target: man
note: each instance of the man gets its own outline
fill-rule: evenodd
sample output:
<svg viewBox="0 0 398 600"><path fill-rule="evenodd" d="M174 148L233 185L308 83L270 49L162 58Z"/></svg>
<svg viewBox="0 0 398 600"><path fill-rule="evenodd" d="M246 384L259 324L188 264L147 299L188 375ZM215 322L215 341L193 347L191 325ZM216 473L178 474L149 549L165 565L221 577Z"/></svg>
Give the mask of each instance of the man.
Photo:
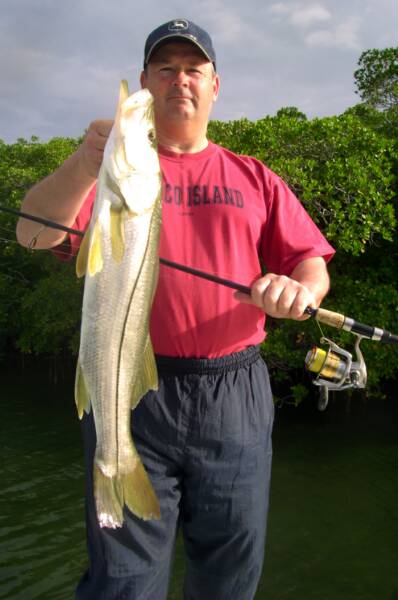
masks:
<svg viewBox="0 0 398 600"><path fill-rule="evenodd" d="M166 600L173 549L178 527L182 528L187 556L187 568L184 591L185 600L253 599L260 576L263 562L272 450L273 403L266 366L259 355L259 344L263 341L265 313L277 318L305 319L304 308L319 305L329 286L326 262L334 252L287 186L265 166L251 157L240 157L208 141L206 133L210 111L218 95L220 83L213 44L207 33L190 21L176 19L157 28L147 38L141 84L154 95L156 128L164 183L160 256L251 285L251 297L162 266L151 318L151 336L157 358L160 392L149 392L133 412L133 437L161 502L161 521L141 522L126 510L124 528L117 530L100 529L96 519L92 489L92 465L96 433L91 415L84 417L83 426L87 466L87 524L90 567L78 586L76 598ZM22 209L70 226L87 227L95 194L95 184L112 121L94 121L80 147L59 169L32 189L26 196ZM46 228L37 239L36 248L58 247L75 255L79 241ZM38 229L29 222L20 220L17 231L19 241L27 246ZM264 260L269 273L262 277L259 256Z"/></svg>

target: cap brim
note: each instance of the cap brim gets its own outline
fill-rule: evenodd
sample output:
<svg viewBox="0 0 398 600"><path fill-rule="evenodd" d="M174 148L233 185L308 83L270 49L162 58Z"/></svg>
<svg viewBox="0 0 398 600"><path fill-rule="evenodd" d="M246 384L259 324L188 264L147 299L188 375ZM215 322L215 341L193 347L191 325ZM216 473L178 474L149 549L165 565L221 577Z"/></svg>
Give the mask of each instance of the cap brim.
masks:
<svg viewBox="0 0 398 600"><path fill-rule="evenodd" d="M187 41L191 43L201 50L201 51L208 60L210 62L215 66L215 62L213 59L201 45L191 35L177 34L172 34L165 36L160 40L154 43L150 48L145 59L144 66L148 64L154 52L164 45L168 43L173 40L178 42L179 41Z"/></svg>

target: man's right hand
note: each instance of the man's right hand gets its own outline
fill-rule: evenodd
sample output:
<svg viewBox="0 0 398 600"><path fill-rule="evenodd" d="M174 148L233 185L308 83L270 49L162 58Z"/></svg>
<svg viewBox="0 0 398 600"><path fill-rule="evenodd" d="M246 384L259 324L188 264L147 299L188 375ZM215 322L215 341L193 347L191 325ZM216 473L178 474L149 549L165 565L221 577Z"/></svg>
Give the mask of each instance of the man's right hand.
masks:
<svg viewBox="0 0 398 600"><path fill-rule="evenodd" d="M104 148L113 125L113 120L95 120L90 125L83 141L77 152L79 156L82 169L89 175L94 178L97 178L103 158Z"/></svg>

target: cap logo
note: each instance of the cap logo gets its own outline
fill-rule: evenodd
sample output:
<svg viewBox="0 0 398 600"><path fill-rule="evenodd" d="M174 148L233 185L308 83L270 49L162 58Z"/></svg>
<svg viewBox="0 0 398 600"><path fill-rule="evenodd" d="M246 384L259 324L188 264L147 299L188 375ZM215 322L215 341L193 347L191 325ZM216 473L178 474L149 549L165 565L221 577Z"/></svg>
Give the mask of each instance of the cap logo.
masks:
<svg viewBox="0 0 398 600"><path fill-rule="evenodd" d="M171 31L177 32L182 31L188 29L188 22L185 20L176 20L171 22L168 26L168 30Z"/></svg>

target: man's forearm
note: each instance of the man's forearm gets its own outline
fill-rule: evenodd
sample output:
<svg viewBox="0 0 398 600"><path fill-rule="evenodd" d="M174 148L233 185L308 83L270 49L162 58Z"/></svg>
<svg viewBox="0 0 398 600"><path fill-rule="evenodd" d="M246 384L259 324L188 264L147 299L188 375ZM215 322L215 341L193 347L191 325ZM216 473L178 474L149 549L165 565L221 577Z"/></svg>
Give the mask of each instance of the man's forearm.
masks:
<svg viewBox="0 0 398 600"><path fill-rule="evenodd" d="M330 280L325 260L321 257L313 257L300 262L290 275L291 279L295 280L307 287L314 297L318 307L329 290L330 284Z"/></svg>
<svg viewBox="0 0 398 600"><path fill-rule="evenodd" d="M95 178L90 175L82 168L79 154L80 150L77 150L54 172L29 190L21 207L22 211L60 223L67 226L72 226L84 200L95 182ZM40 230L35 247L39 249L52 247L60 243L66 237L64 233L48 227L44 228L38 224L21 218L18 222L16 232L19 243L27 247Z"/></svg>

